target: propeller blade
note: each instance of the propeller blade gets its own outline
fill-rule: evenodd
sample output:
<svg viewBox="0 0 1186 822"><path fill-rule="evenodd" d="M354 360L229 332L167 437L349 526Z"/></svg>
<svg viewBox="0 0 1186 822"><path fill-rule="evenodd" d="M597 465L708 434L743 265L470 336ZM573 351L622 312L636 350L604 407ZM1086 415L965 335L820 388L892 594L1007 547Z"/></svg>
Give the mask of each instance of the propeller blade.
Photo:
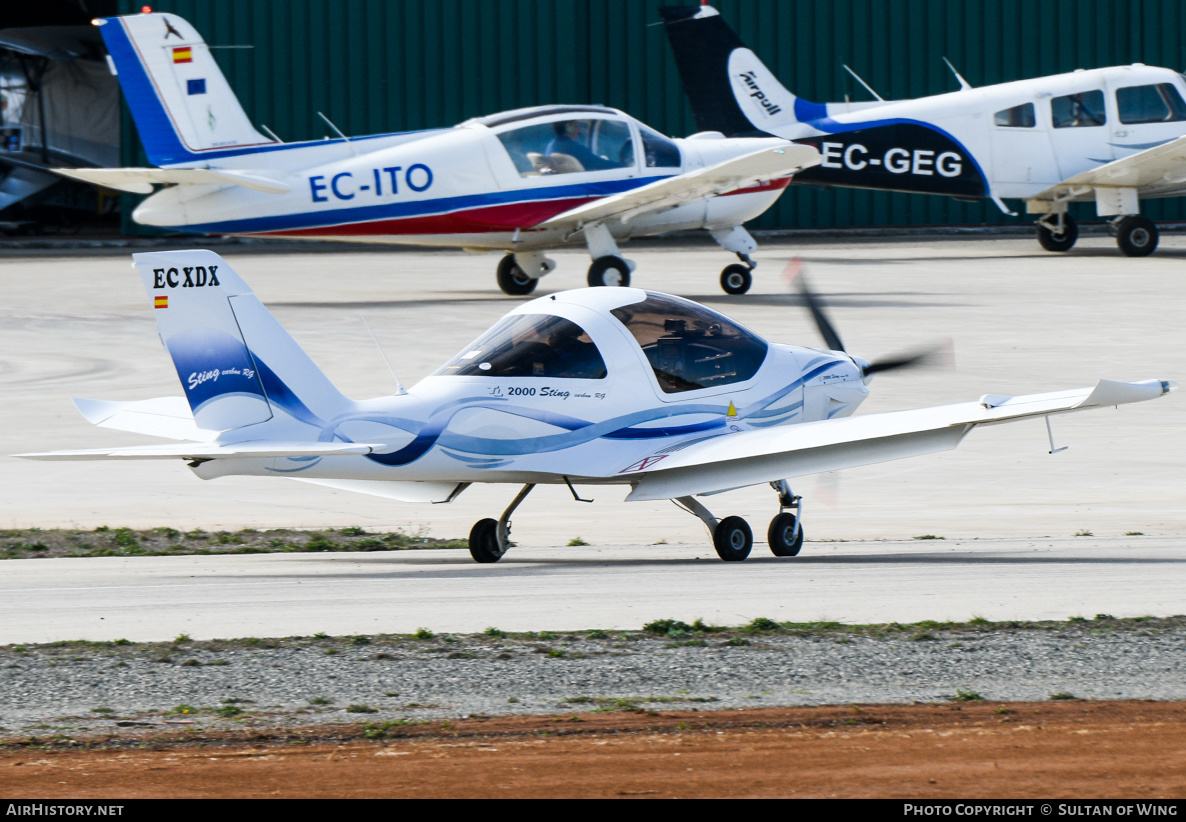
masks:
<svg viewBox="0 0 1186 822"><path fill-rule="evenodd" d="M819 331L828 349L837 351L846 352L844 346L837 331L826 315L823 301L820 297L810 290L805 277L799 277L797 283L797 287L813 317Z"/></svg>
<svg viewBox="0 0 1186 822"><path fill-rule="evenodd" d="M950 341L911 353L906 353L878 360L870 363L862 369L862 376L866 377L877 373L906 368L938 366L943 367L952 367L953 363L952 351Z"/></svg>

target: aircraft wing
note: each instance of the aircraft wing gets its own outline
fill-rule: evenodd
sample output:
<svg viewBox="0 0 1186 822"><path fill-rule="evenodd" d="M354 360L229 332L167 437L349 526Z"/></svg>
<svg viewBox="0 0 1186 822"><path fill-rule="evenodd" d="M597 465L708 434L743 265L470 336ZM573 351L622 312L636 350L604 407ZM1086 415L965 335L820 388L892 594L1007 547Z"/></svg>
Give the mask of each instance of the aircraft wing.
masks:
<svg viewBox="0 0 1186 822"><path fill-rule="evenodd" d="M53 168L57 174L112 189L140 194L152 194L154 184L238 186L267 193L282 194L291 192L291 187L279 181L264 175L238 171L202 168L79 168L75 169Z"/></svg>
<svg viewBox="0 0 1186 822"><path fill-rule="evenodd" d="M40 460L114 460L137 459L167 459L206 460L224 458L252 459L256 458L324 456L345 455L365 455L386 448L381 444L326 442L251 441L231 444L199 443L188 443L28 453L14 455L22 458Z"/></svg>
<svg viewBox="0 0 1186 822"><path fill-rule="evenodd" d="M672 499L683 496L713 493L820 472L876 463L952 449L976 426L997 424L1046 415L1151 400L1178 387L1174 381L1149 380L1131 383L1101 380L1095 387L1012 397L985 395L976 402L861 416L767 429L738 432L712 438L665 455L660 452L647 459L628 500Z"/></svg>
<svg viewBox="0 0 1186 822"><path fill-rule="evenodd" d="M820 154L814 147L787 142L785 146L760 150L701 169L668 178L619 194L599 199L555 216L533 227L555 227L569 225L575 229L615 217L625 222L640 214L674 208L699 200L727 193L791 175L820 162Z"/></svg>
<svg viewBox="0 0 1186 822"><path fill-rule="evenodd" d="M1068 195L1076 189L1091 189L1097 187L1138 188L1142 194L1165 193L1176 190L1186 190L1186 135L1162 144L1075 175L1036 195L1032 199L1046 200ZM1089 199L1093 196L1091 191L1085 190L1081 196Z"/></svg>

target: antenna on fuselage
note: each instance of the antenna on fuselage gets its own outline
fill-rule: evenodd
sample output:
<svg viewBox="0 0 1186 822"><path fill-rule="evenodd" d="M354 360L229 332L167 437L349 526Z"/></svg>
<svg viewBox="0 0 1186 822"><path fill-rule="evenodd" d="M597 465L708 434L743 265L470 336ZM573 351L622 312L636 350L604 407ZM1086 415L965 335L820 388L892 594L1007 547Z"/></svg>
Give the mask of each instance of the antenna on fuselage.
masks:
<svg viewBox="0 0 1186 822"><path fill-rule="evenodd" d="M396 388L395 395L398 396L408 394L407 390L403 387L396 373L372 329L371 328L364 315L359 315L375 343L389 370L396 384Z"/></svg>
<svg viewBox="0 0 1186 822"><path fill-rule="evenodd" d="M358 153L354 147L349 138L325 115L318 110L317 114L339 137L345 141L353 153L356 157Z"/></svg>
<svg viewBox="0 0 1186 822"><path fill-rule="evenodd" d="M285 142L280 138L265 124L261 123L260 126L263 130L265 132L277 142L280 143Z"/></svg>
<svg viewBox="0 0 1186 822"><path fill-rule="evenodd" d="M884 102L884 99L852 69L847 65L842 64L842 67L866 89L871 94L879 101Z"/></svg>
<svg viewBox="0 0 1186 822"><path fill-rule="evenodd" d="M960 74L946 57L942 58L961 86L961 90L970 90L973 88Z"/></svg>

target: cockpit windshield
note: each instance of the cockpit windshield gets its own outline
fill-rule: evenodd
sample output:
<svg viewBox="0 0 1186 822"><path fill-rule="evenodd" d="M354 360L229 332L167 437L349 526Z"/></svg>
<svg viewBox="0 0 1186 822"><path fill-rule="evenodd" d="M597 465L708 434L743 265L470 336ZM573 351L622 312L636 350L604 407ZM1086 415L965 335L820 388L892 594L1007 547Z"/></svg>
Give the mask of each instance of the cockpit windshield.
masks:
<svg viewBox="0 0 1186 822"><path fill-rule="evenodd" d="M628 123L621 120L586 116L581 118L525 126L501 132L497 135L522 177L534 177L632 167L635 161L633 140Z"/></svg>
<svg viewBox="0 0 1186 822"><path fill-rule="evenodd" d="M608 373L599 351L586 332L573 322L557 316L524 314L505 317L436 372L433 376L540 377L559 379L604 379Z"/></svg>
<svg viewBox="0 0 1186 822"><path fill-rule="evenodd" d="M626 327L641 347L653 370L660 386L665 393L676 393L743 382L753 377L764 361L768 347L760 338L721 315L697 304L675 297L648 292L645 301L620 307L610 311Z"/></svg>

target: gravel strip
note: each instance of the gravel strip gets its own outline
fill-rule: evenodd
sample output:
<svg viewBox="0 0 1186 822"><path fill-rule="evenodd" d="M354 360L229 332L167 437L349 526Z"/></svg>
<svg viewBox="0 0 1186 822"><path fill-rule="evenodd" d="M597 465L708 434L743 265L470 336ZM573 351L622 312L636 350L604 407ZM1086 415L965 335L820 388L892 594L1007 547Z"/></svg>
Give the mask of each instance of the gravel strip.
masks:
<svg viewBox="0 0 1186 822"><path fill-rule="evenodd" d="M1027 627L971 626L946 630L914 626L835 627L817 630L674 632L675 636L628 632L553 635L299 638L154 644L74 643L0 648L0 741L23 742L31 736L53 740L86 734L157 732L174 724L208 730L292 727L326 723L411 723L479 715L582 713L595 710L725 709L819 704L939 702L950 700L1040 701L1057 698L1186 700L1186 618L1163 620L1035 624Z"/></svg>

